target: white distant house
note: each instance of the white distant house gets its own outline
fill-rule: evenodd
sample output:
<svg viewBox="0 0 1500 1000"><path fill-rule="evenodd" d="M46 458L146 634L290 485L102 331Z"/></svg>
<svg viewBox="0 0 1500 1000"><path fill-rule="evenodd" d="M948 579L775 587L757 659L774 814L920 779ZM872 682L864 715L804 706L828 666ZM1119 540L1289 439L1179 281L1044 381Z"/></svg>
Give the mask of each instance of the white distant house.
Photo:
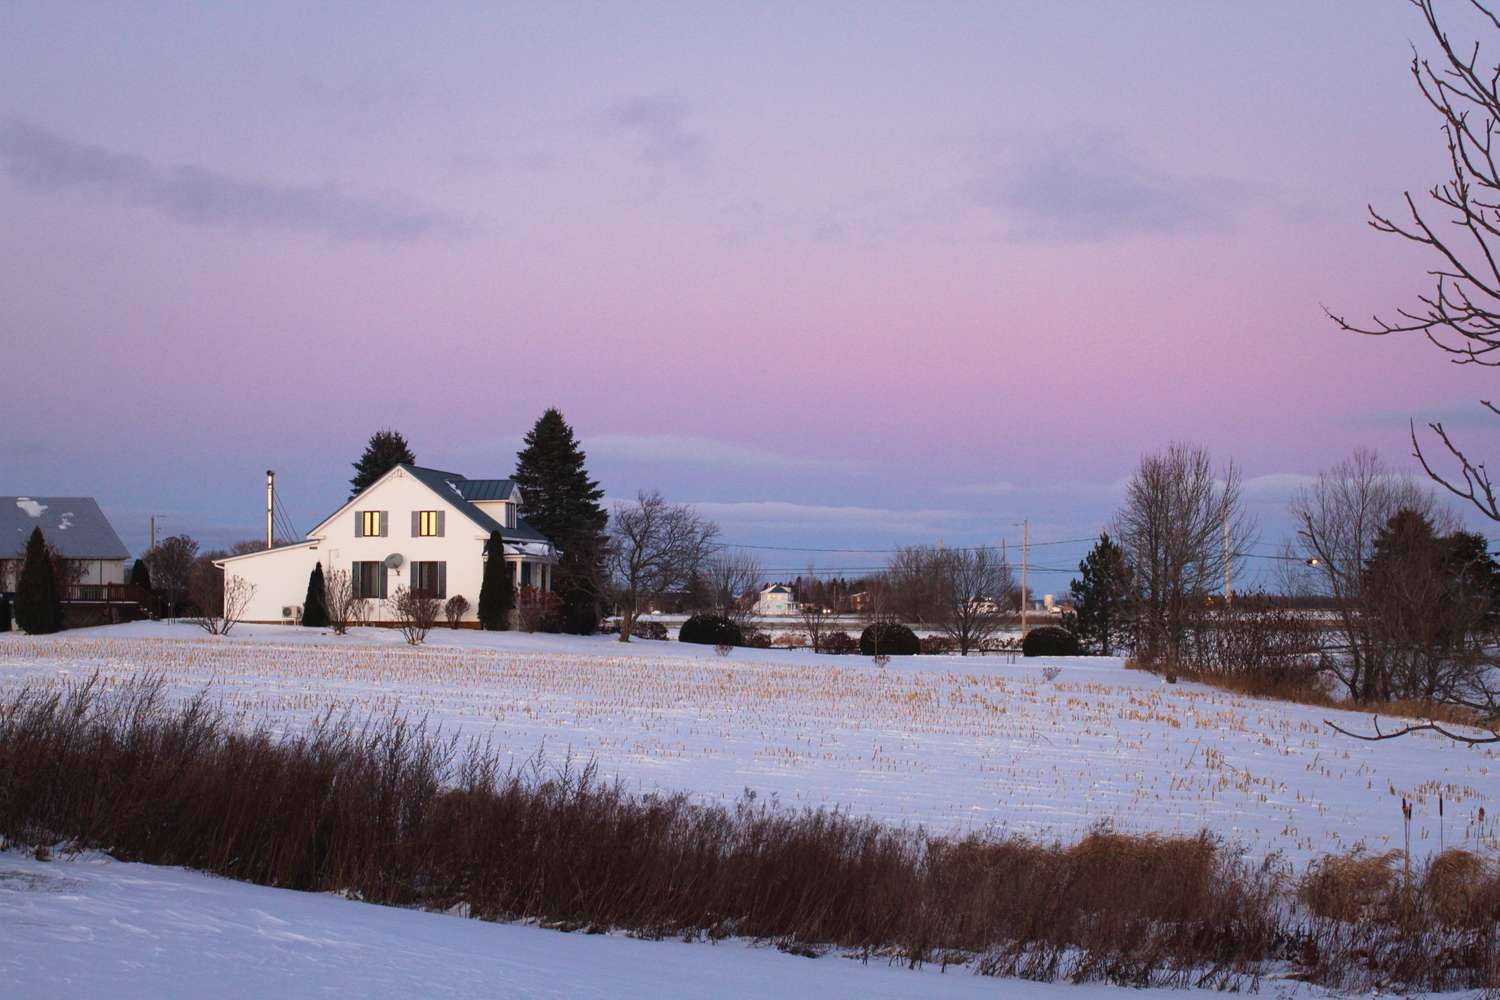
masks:
<svg viewBox="0 0 1500 1000"><path fill-rule="evenodd" d="M369 621L391 621L384 604L401 586L424 590L442 600L462 594L471 604L465 621L475 621L490 532L500 530L514 585L550 590L558 553L548 539L516 516L523 497L513 480L471 480L457 474L403 464L397 466L309 531L305 541L218 560L227 581L238 576L254 586L254 596L242 617L244 621L294 623L300 616L310 574L316 565L349 572L357 595L371 602Z"/></svg>
<svg viewBox="0 0 1500 1000"><path fill-rule="evenodd" d="M800 606L794 599L789 588L779 584L775 584L764 589L760 593L756 606L756 614L764 616L787 615L798 614Z"/></svg>
<svg viewBox="0 0 1500 1000"><path fill-rule="evenodd" d="M24 560L25 547L34 529L40 527L45 540L68 561L71 584L124 584L128 551L94 499L90 497L41 497L13 496L0 498L0 591L11 591L15 589Z"/></svg>

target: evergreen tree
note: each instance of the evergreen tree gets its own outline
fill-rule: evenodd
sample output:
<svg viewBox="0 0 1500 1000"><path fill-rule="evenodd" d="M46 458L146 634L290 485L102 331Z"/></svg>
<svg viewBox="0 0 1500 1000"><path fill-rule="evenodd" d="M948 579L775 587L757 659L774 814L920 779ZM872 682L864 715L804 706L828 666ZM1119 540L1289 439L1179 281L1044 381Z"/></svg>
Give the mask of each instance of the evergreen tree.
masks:
<svg viewBox="0 0 1500 1000"><path fill-rule="evenodd" d="M56 590L52 562L40 527L33 530L26 547L25 561L16 594L15 619L20 628L30 634L51 634L62 628L62 611Z"/></svg>
<svg viewBox="0 0 1500 1000"><path fill-rule="evenodd" d="M477 610L477 616L482 628L491 631L502 631L509 629L509 612L514 606L514 591L510 568L504 558L503 538L500 531L492 531L486 549L488 556L485 563Z"/></svg>
<svg viewBox="0 0 1500 1000"><path fill-rule="evenodd" d="M131 585L140 587L146 590L151 590L151 581L148 563L145 558L137 558L134 563L129 581Z"/></svg>
<svg viewBox="0 0 1500 1000"><path fill-rule="evenodd" d="M1111 655L1118 637L1124 630L1126 622L1128 568L1122 550L1102 531L1098 542L1079 565L1080 578L1072 580L1070 586L1075 602L1075 611L1069 623L1086 650L1107 656Z"/></svg>
<svg viewBox="0 0 1500 1000"><path fill-rule="evenodd" d="M383 429L372 435L363 454L357 462L352 464L357 473L350 481L352 486L351 499L399 464L415 464L416 459L404 437L392 429Z"/></svg>
<svg viewBox="0 0 1500 1000"><path fill-rule="evenodd" d="M599 601L596 584L608 514L599 503L604 494L598 483L590 478L584 466L585 455L560 411L549 407L524 438L525 447L517 455L515 478L523 497L521 516L563 552L561 561L554 574L554 588L563 602L560 610L566 632L588 635L598 629Z"/></svg>
<svg viewBox="0 0 1500 1000"><path fill-rule="evenodd" d="M0 593L0 632L8 632L12 630L12 609L11 604L8 598Z"/></svg>
<svg viewBox="0 0 1500 1000"><path fill-rule="evenodd" d="M304 600L301 624L307 627L328 627L329 619L324 601L324 574L320 561L310 573L306 595Z"/></svg>

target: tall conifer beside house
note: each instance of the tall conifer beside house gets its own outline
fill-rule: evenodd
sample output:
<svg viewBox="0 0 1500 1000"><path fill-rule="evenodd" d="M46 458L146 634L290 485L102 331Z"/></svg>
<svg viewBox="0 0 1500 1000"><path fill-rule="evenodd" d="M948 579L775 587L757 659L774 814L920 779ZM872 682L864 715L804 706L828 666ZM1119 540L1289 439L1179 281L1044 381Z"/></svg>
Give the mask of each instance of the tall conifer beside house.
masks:
<svg viewBox="0 0 1500 1000"><path fill-rule="evenodd" d="M310 573L307 591L303 605L301 624L307 627L326 627L330 624L324 600L325 580L321 560Z"/></svg>
<svg viewBox="0 0 1500 1000"><path fill-rule="evenodd" d="M352 464L357 473L351 480L351 499L378 480L398 464L416 464L416 460L407 442L401 434L391 429L383 429L372 435L363 454L357 462Z"/></svg>
<svg viewBox="0 0 1500 1000"><path fill-rule="evenodd" d="M137 558L133 565L129 581L131 585L140 587L147 591L151 590L151 580L148 563L144 558Z"/></svg>
<svg viewBox="0 0 1500 1000"><path fill-rule="evenodd" d="M502 631L509 629L509 612L514 606L514 590L510 569L504 559L504 543L500 531L492 531L486 547L487 554L476 613L482 629L492 631Z"/></svg>
<svg viewBox="0 0 1500 1000"><path fill-rule="evenodd" d="M16 624L28 634L48 634L58 632L62 626L62 611L56 590L52 562L40 527L33 529L27 544L24 564L16 592L15 611Z"/></svg>
<svg viewBox="0 0 1500 1000"><path fill-rule="evenodd" d="M550 539L562 552L553 587L562 601L563 628L570 633L591 634L598 626L599 600L595 584L608 514L600 504L604 493L585 470L585 455L560 411L550 407L525 436L523 450L518 453L514 478L523 495L522 515L528 523Z"/></svg>

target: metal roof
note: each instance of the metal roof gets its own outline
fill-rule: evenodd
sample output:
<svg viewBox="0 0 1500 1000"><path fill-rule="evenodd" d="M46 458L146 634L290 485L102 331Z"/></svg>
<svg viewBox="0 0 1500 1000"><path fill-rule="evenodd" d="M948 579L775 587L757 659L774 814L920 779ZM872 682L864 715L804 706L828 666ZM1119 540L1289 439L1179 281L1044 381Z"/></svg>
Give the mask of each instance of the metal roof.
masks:
<svg viewBox="0 0 1500 1000"><path fill-rule="evenodd" d="M465 495L465 487L470 483L487 485L513 482L509 480L468 480L458 474L404 464L399 467L443 497L485 532L500 531L503 539L507 541L533 541L548 542L548 538L518 518L516 528L506 528L470 502L470 498ZM474 497L481 500L486 497Z"/></svg>
<svg viewBox="0 0 1500 1000"><path fill-rule="evenodd" d="M40 527L45 539L65 557L72 559L126 559L130 554L92 497L70 497L13 496L0 498L0 559L22 554L33 529Z"/></svg>
<svg viewBox="0 0 1500 1000"><path fill-rule="evenodd" d="M470 480L461 478L452 484L457 487L464 499L471 501L485 501L508 500L517 487L513 479Z"/></svg>

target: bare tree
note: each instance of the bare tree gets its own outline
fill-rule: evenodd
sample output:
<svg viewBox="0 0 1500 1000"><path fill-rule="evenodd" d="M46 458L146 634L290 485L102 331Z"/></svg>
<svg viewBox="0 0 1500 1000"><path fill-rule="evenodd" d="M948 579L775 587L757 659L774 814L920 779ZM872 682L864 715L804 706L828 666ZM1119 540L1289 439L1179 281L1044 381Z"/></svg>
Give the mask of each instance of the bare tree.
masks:
<svg viewBox="0 0 1500 1000"><path fill-rule="evenodd" d="M842 593L836 591L836 585L819 579L813 568L809 567L807 574L801 580L798 589L798 611L810 645L815 652L822 652L827 634L831 633L833 620L841 610Z"/></svg>
<svg viewBox="0 0 1500 1000"><path fill-rule="evenodd" d="M936 568L942 577L939 591L943 604L938 622L940 629L956 643L963 656L1001 630L1005 622L1006 599L1014 585L1014 578L1010 567L999 551L988 545L974 548L944 550Z"/></svg>
<svg viewBox="0 0 1500 1000"><path fill-rule="evenodd" d="M706 559L699 575L708 589L708 610L735 623L742 631L754 628L757 615L756 611L763 574L761 563L755 556L743 551L721 550Z"/></svg>
<svg viewBox="0 0 1500 1000"><path fill-rule="evenodd" d="M701 517L690 505L669 504L658 491L640 491L636 502L616 504L608 527L608 547L603 564L600 590L618 607L621 618L619 642L628 642L638 617L667 593L684 585L714 551L714 540L720 531L715 523Z"/></svg>
<svg viewBox="0 0 1500 1000"><path fill-rule="evenodd" d="M422 588L413 589L404 585L397 588L389 603L392 612L396 619L397 626L408 643L414 645L421 643L437 622L441 607L440 602Z"/></svg>
<svg viewBox="0 0 1500 1000"><path fill-rule="evenodd" d="M153 585L168 602L169 616L175 619L178 605L187 595L199 547L195 540L185 535L177 535L166 538L146 554Z"/></svg>
<svg viewBox="0 0 1500 1000"><path fill-rule="evenodd" d="M935 623L945 619L950 609L950 598L944 591L946 580L944 565L946 551L938 546L915 545L898 548L891 556L881 576L891 604L891 613L902 620L914 623Z"/></svg>
<svg viewBox="0 0 1500 1000"><path fill-rule="evenodd" d="M350 626L364 620L367 610L365 601L357 596L351 574L348 570L330 568L325 574L324 589L324 600L330 626L336 634L346 634Z"/></svg>
<svg viewBox="0 0 1500 1000"><path fill-rule="evenodd" d="M1496 242L1500 234L1500 162L1493 147L1500 124L1500 68L1480 63L1480 42L1455 44L1439 23L1433 0L1413 0L1442 56L1435 63L1414 54L1410 69L1424 97L1441 118L1453 177L1427 192L1435 207L1426 216L1410 192L1404 194L1409 221L1400 221L1369 208L1371 227L1431 249L1438 261L1429 273L1435 280L1433 290L1418 297L1420 306L1399 309L1390 321L1375 315L1367 325L1328 313L1342 329L1365 334L1420 333L1459 364L1500 365L1500 266ZM1424 453L1413 426L1410 434L1415 453L1429 477L1491 519L1500 521L1494 485L1483 462L1471 460L1450 438L1440 421L1428 425L1456 467L1456 473L1446 475L1435 470ZM1500 19L1478 0L1469 4L1492 29L1500 30ZM1488 400L1480 404L1498 416L1500 409Z"/></svg>
<svg viewBox="0 0 1500 1000"><path fill-rule="evenodd" d="M461 595L454 595L447 600L443 607L444 614L451 629L458 629L463 616L470 608L470 602Z"/></svg>
<svg viewBox="0 0 1500 1000"><path fill-rule="evenodd" d="M211 634L228 635L235 624L240 621L256 592L256 586L238 575L226 575L223 569L213 565L213 558L223 558L223 553L210 553L198 561L191 574L190 601L192 609L189 620L203 628Z"/></svg>
<svg viewBox="0 0 1500 1000"><path fill-rule="evenodd" d="M1143 457L1127 488L1125 507L1116 514L1112 531L1131 564L1131 597L1141 635L1138 650L1153 659L1163 658L1167 682L1176 682L1184 641L1196 618L1195 612L1243 562L1243 553L1253 537L1253 525L1241 507L1240 473L1231 461L1216 479L1208 452L1199 446L1174 442L1164 454Z"/></svg>
<svg viewBox="0 0 1500 1000"><path fill-rule="evenodd" d="M1332 599L1342 642L1326 660L1329 669L1354 700L1366 700L1376 696L1386 672L1369 617L1367 565L1374 554L1377 537L1394 515L1404 509L1419 512L1444 528L1453 528L1450 516L1436 507L1431 493L1410 476L1394 474L1373 450L1358 447L1350 457L1319 473L1314 483L1297 491L1289 502L1289 514L1298 527L1293 555L1306 569L1317 589Z"/></svg>

